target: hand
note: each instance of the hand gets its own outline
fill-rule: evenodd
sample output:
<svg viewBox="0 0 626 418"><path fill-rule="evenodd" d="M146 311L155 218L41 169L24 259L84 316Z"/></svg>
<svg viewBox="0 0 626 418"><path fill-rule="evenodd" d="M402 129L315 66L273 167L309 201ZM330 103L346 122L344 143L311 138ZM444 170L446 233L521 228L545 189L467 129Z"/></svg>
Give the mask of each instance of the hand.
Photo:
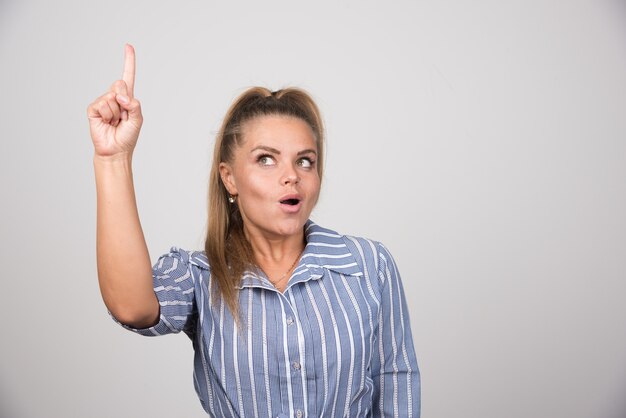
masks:
<svg viewBox="0 0 626 418"><path fill-rule="evenodd" d="M90 132L94 146L96 155L106 157L113 156L124 153L131 155L136 144L143 120L140 104L134 97L135 61L135 50L128 43L125 47L125 59L122 79L114 82L109 91L89 105L87 110L90 127Z"/></svg>

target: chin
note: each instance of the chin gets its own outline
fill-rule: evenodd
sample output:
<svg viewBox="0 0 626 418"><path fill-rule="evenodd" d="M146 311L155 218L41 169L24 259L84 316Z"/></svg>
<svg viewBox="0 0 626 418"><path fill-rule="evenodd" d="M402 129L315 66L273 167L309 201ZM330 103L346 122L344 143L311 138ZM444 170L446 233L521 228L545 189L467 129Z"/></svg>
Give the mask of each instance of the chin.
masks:
<svg viewBox="0 0 626 418"><path fill-rule="evenodd" d="M276 238L282 237L284 238L303 233L304 226L308 220L310 212L303 211L296 214L286 215L281 212L273 212L257 213L252 219L244 216L244 227L251 232L255 231L267 236L272 236Z"/></svg>
<svg viewBox="0 0 626 418"><path fill-rule="evenodd" d="M305 224L308 218L304 219L305 220L299 219L292 219L286 220L277 225L274 230L280 235L288 236L298 234L302 232Z"/></svg>

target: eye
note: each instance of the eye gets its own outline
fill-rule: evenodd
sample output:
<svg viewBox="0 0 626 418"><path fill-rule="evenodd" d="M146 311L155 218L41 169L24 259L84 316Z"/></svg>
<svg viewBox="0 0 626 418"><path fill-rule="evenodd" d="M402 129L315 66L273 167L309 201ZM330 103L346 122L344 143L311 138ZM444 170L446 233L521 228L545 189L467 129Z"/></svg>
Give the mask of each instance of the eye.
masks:
<svg viewBox="0 0 626 418"><path fill-rule="evenodd" d="M257 160L258 163L263 166L271 166L276 164L276 163L274 159L271 155L267 154L263 154L258 157Z"/></svg>
<svg viewBox="0 0 626 418"><path fill-rule="evenodd" d="M297 161L297 165L303 168L312 168L314 164L314 161L311 159L307 157L303 157Z"/></svg>

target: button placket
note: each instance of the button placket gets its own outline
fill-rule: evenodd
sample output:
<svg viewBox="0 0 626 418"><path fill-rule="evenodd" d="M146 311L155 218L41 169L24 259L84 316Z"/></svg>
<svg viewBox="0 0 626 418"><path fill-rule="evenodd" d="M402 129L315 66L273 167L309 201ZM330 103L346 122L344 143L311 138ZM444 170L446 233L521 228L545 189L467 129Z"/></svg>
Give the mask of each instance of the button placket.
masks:
<svg viewBox="0 0 626 418"><path fill-rule="evenodd" d="M283 366L287 368L286 372L290 375L291 390L293 395L293 402L290 417L303 417L304 406L302 394L306 388L301 387L304 385L302 374L305 372L303 368L304 367L301 349L302 342L299 334L300 330L300 323L297 317L290 298L291 289L289 289L283 294L278 294L282 301L283 311L278 326L283 328L282 332L285 332L286 338L285 354L288 354L288 363ZM283 381L281 379L281 392L288 390L286 385L282 386ZM285 392L285 399L289 398L289 395ZM282 405L284 410L289 405ZM299 416L297 411L301 411Z"/></svg>
<svg viewBox="0 0 626 418"><path fill-rule="evenodd" d="M289 334L295 333L293 332L297 333L297 329L293 326L295 323L293 315L287 315L285 322L287 326ZM292 360L291 365L292 369L298 373L301 369L301 363L297 360Z"/></svg>

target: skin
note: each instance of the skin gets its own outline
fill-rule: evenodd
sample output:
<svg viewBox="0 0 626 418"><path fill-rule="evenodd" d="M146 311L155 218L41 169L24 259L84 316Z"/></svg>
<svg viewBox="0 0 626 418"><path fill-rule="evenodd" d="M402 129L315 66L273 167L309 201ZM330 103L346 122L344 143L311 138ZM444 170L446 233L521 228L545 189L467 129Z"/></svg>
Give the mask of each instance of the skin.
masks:
<svg viewBox="0 0 626 418"><path fill-rule="evenodd" d="M87 110L91 136L94 147L94 163L97 197L97 238L96 247L99 285L104 302L111 313L122 323L139 328L151 326L158 322L160 308L152 287L152 272L150 259L140 222L136 203L132 172L132 157L143 120L140 103L134 98L135 66L135 52L132 46L126 45L122 79L115 81L107 92L90 104Z"/></svg>
<svg viewBox="0 0 626 418"><path fill-rule="evenodd" d="M277 289L284 292L294 262L298 259L304 247L304 226L318 200L320 189L320 180L316 167L317 147L314 135L309 125L299 118L280 115L260 116L247 122L242 127L243 143L235 149L233 161L221 163L219 168L222 181L231 195L236 196L244 224L244 231L252 246L257 263ZM295 207L281 202L284 198L296 196L300 201Z"/></svg>
<svg viewBox="0 0 626 418"><path fill-rule="evenodd" d="M114 317L124 324L138 328L145 328L158 323L160 308L153 289L151 262L138 214L132 172L132 158L143 121L140 103L134 96L135 72L135 51L131 45L126 45L122 78L114 82L108 90L87 107L87 112L94 151L94 164L97 198L97 238L96 247L99 285L105 304ZM303 227L319 195L319 178L315 169L303 164L303 156L315 160L316 147L313 135L308 125L297 119L281 117L269 117L251 121L244 128L245 142L231 163L220 165L220 173L231 194L240 196L238 202L242 211L245 232L252 245L257 262L279 290L284 291L289 274L285 273L299 257L304 245ZM300 207L286 212L277 209L277 201L287 193L296 193L303 199ZM269 156L259 160L259 150L251 150L259 144L272 148ZM304 150L307 155L299 155Z"/></svg>

